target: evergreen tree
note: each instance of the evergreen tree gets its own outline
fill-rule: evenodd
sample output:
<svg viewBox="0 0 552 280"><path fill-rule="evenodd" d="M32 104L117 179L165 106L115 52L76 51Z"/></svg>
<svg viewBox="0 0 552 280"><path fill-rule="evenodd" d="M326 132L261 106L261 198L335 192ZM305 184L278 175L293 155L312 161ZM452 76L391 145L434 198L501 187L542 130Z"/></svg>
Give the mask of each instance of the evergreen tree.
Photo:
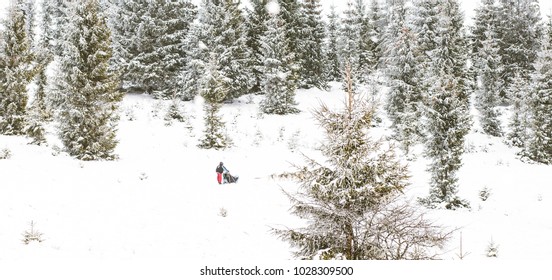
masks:
<svg viewBox="0 0 552 280"><path fill-rule="evenodd" d="M285 23L285 36L288 47L290 57L293 57L294 63L293 62L292 74L288 76L289 82L296 84L292 87L298 87L300 84L300 73L303 62L301 61L303 52L307 52L310 50L302 50L300 43L302 33L300 32L304 27L304 22L301 13L301 3L297 0L278 0L279 6L280 7L279 12L281 17Z"/></svg>
<svg viewBox="0 0 552 280"><path fill-rule="evenodd" d="M34 140L30 143L40 145L46 142L45 135L44 123L50 120L53 115L51 107L48 103L48 99L49 95L47 94L48 82L47 68L53 59L53 50L52 46L53 36L53 28L52 30L53 21L52 14L53 8L51 1L46 0L42 2L42 10L39 36L36 49L37 56L36 59L37 68L36 85L36 90L34 95L34 99L29 109L27 126L25 129L27 136Z"/></svg>
<svg viewBox="0 0 552 280"><path fill-rule="evenodd" d="M465 38L462 31L463 24L458 2L454 0L439 0L437 8L439 21L435 27L436 32L434 38L429 38L435 47L431 52L430 62L431 68L426 68L429 84L426 100L427 134L426 147L426 154L431 160L429 170L432 175L430 185L430 197L419 200L429 207L441 207L449 209L454 209L460 207L469 207L467 202L457 197L458 185L457 172L462 164L461 158L464 150L464 137L469 131L471 124L469 112L468 94L465 81L466 49Z"/></svg>
<svg viewBox="0 0 552 280"><path fill-rule="evenodd" d="M211 60L216 59L215 65L219 68L217 70L223 79L234 81L231 83L227 82L228 92L225 96L225 101L229 101L249 92L255 81L255 78L251 69L252 60L250 52L247 46L247 38L245 18L239 7L241 1L223 0L225 1L203 0L201 7L201 12L198 21L198 26L191 38L188 38L187 45L193 47L189 51L192 61L192 72L184 75L192 78L187 84L192 88L192 91L186 90L184 96L190 96L195 94L193 90L203 88L202 80L198 79L196 73L201 75L201 68L210 63Z"/></svg>
<svg viewBox="0 0 552 280"><path fill-rule="evenodd" d="M424 222L417 224L400 225L405 217L410 217L413 213L405 207L403 218L395 214L403 211L394 211L392 202L408 184L407 170L395 156L392 148L383 148L384 143L372 140L368 135L374 111L362 101L355 98L350 90L347 107L342 112L334 112L324 105L313 114L324 131L326 139L321 148L322 154L327 160L323 163L307 158L308 166L299 168L298 175L300 186L299 193L295 195L287 194L292 203L292 213L308 221L306 227L295 229L275 230L276 234L299 249L297 256L303 258L314 258L329 259L344 258L350 260L428 258L425 254L425 249L442 243L446 238L432 230L420 230L420 225L425 223L425 219L417 220ZM429 242L411 241L421 239ZM345 84L351 84L350 78ZM407 232L400 229L408 228Z"/></svg>
<svg viewBox="0 0 552 280"><path fill-rule="evenodd" d="M483 48L483 43L487 38L487 34L493 34L498 40L498 34L496 34L499 25L498 14L498 7L496 4L496 0L482 0L480 6L475 9L474 24L471 29L472 52L476 58L476 61L479 54L479 49Z"/></svg>
<svg viewBox="0 0 552 280"><path fill-rule="evenodd" d="M31 44L30 39L26 31L26 17L21 8L21 2L18 0L13 0L10 4L8 11L7 18L3 20L4 32L0 47L0 134L11 135L19 135L23 134L26 123L26 109L28 97L27 92L27 86L31 81L36 73L33 64L35 56L31 49Z"/></svg>
<svg viewBox="0 0 552 280"><path fill-rule="evenodd" d="M416 61L414 45L411 43L415 40L412 33L407 26L405 1L394 1L389 18L389 24L386 30L386 44L387 48L384 55L386 68L386 73L389 83L389 89L386 108L388 114L391 120L396 136L401 143L405 152L408 153L411 146L417 142L423 134L423 128L421 120L422 114L422 98L418 85L416 70Z"/></svg>
<svg viewBox="0 0 552 280"><path fill-rule="evenodd" d="M377 60L376 51L377 53L377 45L373 38L374 32L374 28L371 24L366 5L364 4L364 0L356 0L355 5L357 26L360 28L359 32L358 42L359 54L358 67L360 75L359 80L363 83L367 83L369 74L376 68Z"/></svg>
<svg viewBox="0 0 552 280"><path fill-rule="evenodd" d="M339 52L340 61L341 63L342 77L344 76L345 66L349 64L352 72L351 75L353 78L352 85L353 83L353 92L356 92L358 87L360 72L359 62L360 58L360 49L359 41L361 29L359 25L358 16L353 0L349 0L347 3L347 7L344 11L341 23ZM347 85L343 83L343 88L347 88Z"/></svg>
<svg viewBox="0 0 552 280"><path fill-rule="evenodd" d="M229 91L226 79L220 74L214 58L209 65L208 71L204 79L203 86L200 93L205 100L204 107L205 118L204 116L205 126L204 135L199 144L198 147L205 149L224 149L230 146L230 141L223 131L225 126L219 113L221 102L225 100Z"/></svg>
<svg viewBox="0 0 552 280"><path fill-rule="evenodd" d="M20 0L19 3L20 8L23 12L25 16L26 27L25 25L26 32L32 47L34 47L35 40L34 39L35 37L34 30L36 26L36 13L35 0Z"/></svg>
<svg viewBox="0 0 552 280"><path fill-rule="evenodd" d="M303 6L304 26L301 30L301 39L299 42L300 48L302 51L300 54L301 58L300 87L305 88L309 88L316 87L320 89L325 89L327 86L324 75L327 62L324 58L323 49L323 42L325 37L324 26L322 19L322 10L320 0L305 0Z"/></svg>
<svg viewBox="0 0 552 280"><path fill-rule="evenodd" d="M42 11L40 25L40 29L37 47L36 49L37 55L38 73L36 79L36 90L33 103L32 103L31 108L38 111L34 115L39 117L39 121L44 121L49 120L52 116L51 108L48 104L48 100L47 89L49 84L48 81L47 68L54 58L53 48L54 44L54 38L53 19L52 15L54 8L51 1L47 0L44 0L41 7Z"/></svg>
<svg viewBox="0 0 552 280"><path fill-rule="evenodd" d="M193 100L195 96L199 94L205 67L204 58L208 53L208 51L203 42L200 40L202 31L202 25L199 23L193 23L189 32L184 42L185 49L187 50L186 61L184 69L180 74L180 83L178 87L179 91L177 94L180 99L186 101Z"/></svg>
<svg viewBox="0 0 552 280"><path fill-rule="evenodd" d="M508 90L507 95L511 97L512 101L512 115L509 124L509 131L507 135L507 139L508 143L516 147L523 148L528 137L528 119L527 115L529 110L527 98L530 91L530 82L528 79L526 74L517 73L507 90Z"/></svg>
<svg viewBox="0 0 552 280"><path fill-rule="evenodd" d="M147 0L115 0L114 6L117 11L114 15L112 20L113 32L113 59L115 66L121 73L122 89L129 91L137 90L141 90L142 86L140 81L141 77L141 73L138 68L133 66L138 55L144 52L150 52L151 50L145 48L150 48L151 41L143 31L143 19L146 15L148 2Z"/></svg>
<svg viewBox="0 0 552 280"><path fill-rule="evenodd" d="M439 12L441 0L413 0L413 7L412 20L413 30L416 35L417 52L419 53L418 62L421 69L425 72L424 68L429 68L430 61L432 60L433 53L437 46L436 40L438 31L437 29L440 16Z"/></svg>
<svg viewBox="0 0 552 280"><path fill-rule="evenodd" d="M261 83L265 98L260 104L260 108L264 113L271 114L285 114L298 113L299 111L296 107L296 103L294 99L295 93L295 83L289 80L288 76L293 75L293 70L291 66L293 62L293 56L290 55L289 49L289 45L285 36L285 23L278 14L273 14L267 24L267 30L261 38L263 43L262 51L264 64L262 69L263 79Z"/></svg>
<svg viewBox="0 0 552 280"><path fill-rule="evenodd" d="M341 74L340 65L338 45L340 28L339 23L339 15L336 13L335 6L330 6L330 11L327 17L328 25L327 23L326 32L327 36L326 39L325 52L326 58L328 65L326 66L327 76L327 81L340 81L342 78Z"/></svg>
<svg viewBox="0 0 552 280"><path fill-rule="evenodd" d="M223 21L218 23L217 37L214 37L214 43L211 47L217 55L218 59L217 64L222 75L227 79L233 82L228 84L228 92L226 96L226 100L231 100L248 93L254 82L254 78L250 66L251 56L247 44L246 24L244 16L239 6L241 1L229 0L225 0L222 6L224 13Z"/></svg>
<svg viewBox="0 0 552 280"><path fill-rule="evenodd" d="M262 94L261 85L262 78L263 75L260 69L263 65L263 61L261 36L265 33L267 25L266 23L269 18L269 14L267 10L267 5L270 0L252 0L251 3L253 9L248 13L247 22L247 46L251 53L251 70L255 80L255 82L251 88L250 92L254 94Z"/></svg>
<svg viewBox="0 0 552 280"><path fill-rule="evenodd" d="M380 46L383 40L383 34L386 26L384 26L385 21L384 20L384 10L380 6L379 0L371 0L370 4L370 8L368 14L369 24L372 28L369 36L373 41L375 45L375 49L373 54L375 59L376 64L377 62L378 64L382 56L382 50Z"/></svg>
<svg viewBox="0 0 552 280"><path fill-rule="evenodd" d="M499 44L499 53L503 70L501 74L505 88L509 87L512 79L516 74L516 72L527 73L534 71L534 63L537 56L537 52L540 48L539 43L542 32L540 10L538 0L499 0L498 11L498 26L496 32ZM503 90L500 95L503 102L509 102L510 97L505 95L507 91Z"/></svg>
<svg viewBox="0 0 552 280"><path fill-rule="evenodd" d="M552 21L549 21L547 33L543 40L542 49L537 55L537 59L535 65L535 72L533 80L535 81L535 89L529 100L529 108L531 112L531 133L524 151L524 155L534 161L546 164L552 164L552 37L548 37L552 32Z"/></svg>
<svg viewBox="0 0 552 280"><path fill-rule="evenodd" d="M117 144L116 135L116 124L118 120L117 107L123 96L117 89L119 84L119 77L114 73L110 71L109 63L112 53L110 33L105 17L101 14L98 0L84 0L74 4L71 15L71 21L66 32L63 55L60 61L58 88L62 101L58 116L59 126L59 136L69 154L81 160L115 159L114 150Z"/></svg>
<svg viewBox="0 0 552 280"><path fill-rule="evenodd" d="M70 7L71 3L76 2L76 0L42 0L45 1L51 1L51 7L53 7L52 11L54 40L54 47L53 51L56 56L61 56L64 48L63 43L63 38L65 38L65 33L68 27L69 19Z"/></svg>
<svg viewBox="0 0 552 280"><path fill-rule="evenodd" d="M158 9L156 19L156 24L160 32L157 36L156 49L160 58L159 65L154 68L158 73L159 80L153 79L152 83L155 83L156 91L155 93L158 98L169 99L177 92L179 83L179 76L184 68L185 64L186 51L183 45L191 24L195 20L197 12L196 6L189 1L181 0L165 1L167 0L158 0Z"/></svg>
<svg viewBox="0 0 552 280"><path fill-rule="evenodd" d="M118 67L123 73L123 88L127 90L140 90L159 98L171 98L175 93L179 84L179 77L185 65L186 53L183 44L192 22L195 18L197 8L191 2L184 0L167 1L163 0L145 1L118 0L117 4L119 12L114 24L115 35L114 40L116 62L119 61Z"/></svg>
<svg viewBox="0 0 552 280"><path fill-rule="evenodd" d="M486 35L486 39L480 44L483 44L479 48L479 57L480 85L478 100L478 106L480 113L480 121L483 131L487 134L498 137L502 135L502 130L500 126L499 115L496 106L498 106L499 96L503 83L501 76L502 69L500 63L500 57L498 54L498 43L495 37L490 30Z"/></svg>

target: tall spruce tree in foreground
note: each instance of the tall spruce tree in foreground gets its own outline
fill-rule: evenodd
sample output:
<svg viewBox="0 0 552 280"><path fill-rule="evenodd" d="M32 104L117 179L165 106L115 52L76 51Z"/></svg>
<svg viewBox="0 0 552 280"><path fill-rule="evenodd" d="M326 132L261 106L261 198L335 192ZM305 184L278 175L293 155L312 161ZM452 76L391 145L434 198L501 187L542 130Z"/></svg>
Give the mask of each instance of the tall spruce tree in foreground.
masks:
<svg viewBox="0 0 552 280"><path fill-rule="evenodd" d="M27 105L28 98L27 91L27 86L34 77L35 72L33 64L35 56L31 49L31 43L28 35L26 31L26 17L21 8L21 2L15 0L10 3L8 11L7 18L3 20L4 28L0 48L0 134L11 135L20 135L24 133L26 123Z"/></svg>
<svg viewBox="0 0 552 280"><path fill-rule="evenodd" d="M222 120L222 118L219 113L222 101L224 101L229 91L227 80L220 74L215 60L212 60L208 66L206 75L202 83L203 85L200 92L205 101L204 106L204 120L205 128L203 137L198 145L199 148L208 149L224 149L230 146L230 140L224 133L225 124Z"/></svg>
<svg viewBox="0 0 552 280"><path fill-rule="evenodd" d="M416 209L400 200L400 194L408 184L407 168L395 157L393 149L380 141L374 141L368 135L374 111L363 100L355 98L351 89L352 81L348 75L348 102L342 111L336 113L324 105L313 114L324 131L326 139L321 148L321 152L326 158L326 162L320 162L307 158L308 166L299 169L297 178L300 184L300 192L294 195L288 194L292 204L292 213L308 221L306 227L295 229L274 229L275 233L298 249L297 256L301 258L339 259L344 258L350 260L373 259L425 259L433 257L432 247L443 245L449 236L426 220Z"/></svg>
<svg viewBox="0 0 552 280"><path fill-rule="evenodd" d="M71 16L71 21L66 32L65 42L60 64L57 85L62 102L58 116L59 126L59 136L65 148L70 155L82 160L115 159L114 150L117 144L116 135L116 127L118 119L117 111L118 105L123 96L117 89L119 85L119 76L109 70L109 62L112 54L110 32L107 26L105 17L101 14L98 0L84 0L74 4Z"/></svg>
<svg viewBox="0 0 552 280"><path fill-rule="evenodd" d="M525 148L523 154L534 161L546 164L552 164L552 36L552 20L547 27L549 29L544 37L542 45L542 49L537 55L537 59L535 63L535 72L534 74L535 88L528 100L528 103L531 116L530 127L530 134Z"/></svg>
<svg viewBox="0 0 552 280"><path fill-rule="evenodd" d="M287 114L298 113L299 111L296 107L296 103L294 99L296 87L294 82L287 78L293 75L293 56L290 55L288 42L285 36L285 23L278 14L273 14L267 24L267 30L262 37L263 44L262 51L264 64L261 71L264 77L261 82L262 89L265 95L265 99L261 102L260 107L261 111L268 114L278 114L282 115Z"/></svg>

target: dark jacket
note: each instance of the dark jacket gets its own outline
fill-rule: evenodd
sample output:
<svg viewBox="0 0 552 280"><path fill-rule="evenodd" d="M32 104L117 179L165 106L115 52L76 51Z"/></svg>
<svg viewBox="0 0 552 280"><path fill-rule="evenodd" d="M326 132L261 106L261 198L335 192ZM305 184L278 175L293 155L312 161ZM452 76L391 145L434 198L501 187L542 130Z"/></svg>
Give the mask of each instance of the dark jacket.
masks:
<svg viewBox="0 0 552 280"><path fill-rule="evenodd" d="M223 173L224 171L224 169L222 165L218 165L216 169L216 172L219 173Z"/></svg>

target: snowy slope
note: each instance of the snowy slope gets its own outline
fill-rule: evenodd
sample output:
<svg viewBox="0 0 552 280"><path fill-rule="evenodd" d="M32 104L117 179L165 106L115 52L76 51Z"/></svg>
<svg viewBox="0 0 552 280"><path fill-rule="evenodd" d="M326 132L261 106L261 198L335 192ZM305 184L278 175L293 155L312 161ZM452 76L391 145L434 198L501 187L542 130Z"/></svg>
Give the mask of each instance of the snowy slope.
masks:
<svg viewBox="0 0 552 280"><path fill-rule="evenodd" d="M0 149L8 148L13 156L0 161L0 253L0 260L24 260L30 258L68 258L72 257L97 259L174 258L201 260L292 260L290 247L268 232L272 226L297 226L302 222L288 213L289 203L280 189L291 191L297 186L290 181L273 179L270 175L292 170L291 164L302 164L302 153L316 157L316 146L323 138L309 112L322 101L334 107L341 107L344 95L335 83L332 92L322 92L317 90L299 91L297 97L302 113L295 116L261 116L256 108L261 97L243 97L237 103L225 105L222 110L234 147L225 151L201 150L195 147L202 130L201 101L182 103L181 107L188 116L197 116L187 124L176 122L167 127L163 118L169 103L141 95L127 95L122 105L119 134L120 144L117 149L120 159L112 162L80 162L62 153L56 155L55 127L49 127L49 146L31 146L24 137L0 136ZM463 252L469 252L465 259L486 259L485 251L491 239L499 246L499 259L552 259L552 244L547 240L552 234L552 190L552 166L533 165L520 162L512 149L502 144L500 140L479 134L474 130L468 137L469 152L464 155L464 165L460 172L460 196L471 201L472 209L455 211L434 210L429 213L440 224L459 229L443 253L443 259L458 259L460 238L462 233ZM417 160L410 163L412 184L407 193L411 198L428 194L427 161L420 155ZM214 168L222 160L232 172L240 176L239 184L217 185ZM21 241L23 232L30 229L31 220L35 222L35 228L44 234L45 242L25 245ZM485 186L493 192L487 201L479 199L479 193ZM381 134L388 130L380 126L373 133ZM227 211L226 217L221 216L222 207Z"/></svg>

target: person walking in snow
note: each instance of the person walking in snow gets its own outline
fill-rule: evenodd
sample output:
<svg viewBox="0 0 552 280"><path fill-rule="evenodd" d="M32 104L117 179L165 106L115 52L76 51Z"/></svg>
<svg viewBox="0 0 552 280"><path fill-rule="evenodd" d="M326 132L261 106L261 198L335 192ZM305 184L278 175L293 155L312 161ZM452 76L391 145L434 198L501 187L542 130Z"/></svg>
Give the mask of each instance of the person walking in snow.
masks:
<svg viewBox="0 0 552 280"><path fill-rule="evenodd" d="M222 184L223 176L224 171L225 173L225 169L223 165L223 162L220 162L216 169L217 176L217 180L219 184Z"/></svg>

